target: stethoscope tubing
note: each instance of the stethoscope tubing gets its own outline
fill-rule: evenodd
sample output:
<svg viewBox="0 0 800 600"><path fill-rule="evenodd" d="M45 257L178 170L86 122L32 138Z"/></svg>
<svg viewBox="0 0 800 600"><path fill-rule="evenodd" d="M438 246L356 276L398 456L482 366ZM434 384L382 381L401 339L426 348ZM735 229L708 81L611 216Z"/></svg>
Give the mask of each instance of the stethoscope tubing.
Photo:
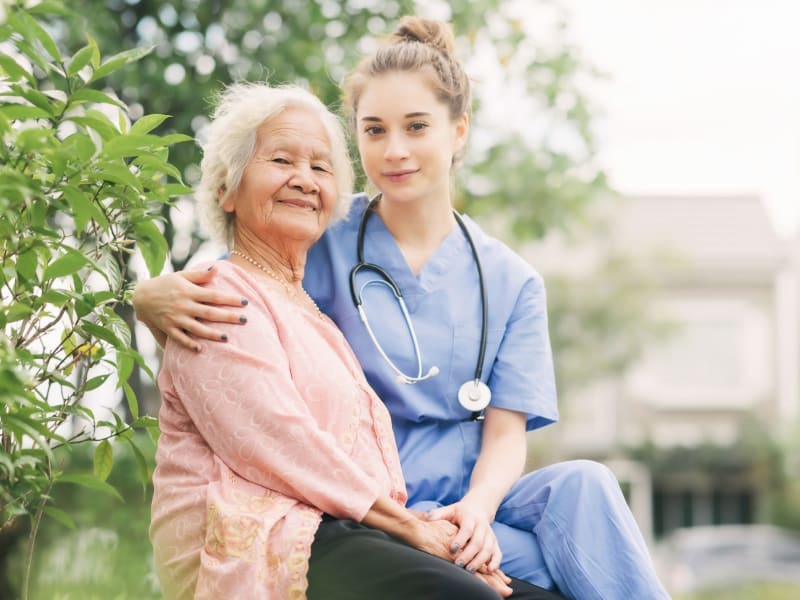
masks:
<svg viewBox="0 0 800 600"><path fill-rule="evenodd" d="M353 303L356 307L372 341L382 357L397 375L408 383L412 383L426 379L430 374L422 376L421 355L416 335L399 286L385 269L373 263L366 262L364 258L364 241L367 221L380 198L380 193L370 201L360 221L357 237L357 261L350 273L350 290ZM369 325L363 305L361 292L358 288L356 278L360 271L372 271L380 277L381 283L389 286L399 303L411 335L418 364L418 373L416 377L410 377L401 372L385 353ZM474 383L476 390L481 379L484 364L488 333L488 301L481 261L474 242L461 216L453 209L453 214L471 250L478 275L481 304L481 334L479 351L474 374Z"/></svg>

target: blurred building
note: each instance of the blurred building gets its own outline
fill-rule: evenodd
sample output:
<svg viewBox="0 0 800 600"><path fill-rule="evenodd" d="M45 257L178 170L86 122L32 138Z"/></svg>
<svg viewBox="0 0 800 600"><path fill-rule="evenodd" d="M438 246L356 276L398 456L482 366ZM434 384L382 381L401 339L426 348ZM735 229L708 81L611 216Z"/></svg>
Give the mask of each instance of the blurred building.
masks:
<svg viewBox="0 0 800 600"><path fill-rule="evenodd" d="M742 438L758 430L779 444L797 424L800 411L800 246L778 238L758 197L650 197L630 198L615 215L607 239L613 250L648 257L648 270L655 284L652 314L673 323L670 334L649 344L646 352L625 375L570 394L565 417L557 429L561 457L592 457L608 463L622 480L640 524L651 539L677 527L729 523L751 523L763 520L769 474L768 456L738 455ZM545 271L558 267L551 249L537 255L537 268L546 260ZM639 448L638 460L631 460L631 449Z"/></svg>

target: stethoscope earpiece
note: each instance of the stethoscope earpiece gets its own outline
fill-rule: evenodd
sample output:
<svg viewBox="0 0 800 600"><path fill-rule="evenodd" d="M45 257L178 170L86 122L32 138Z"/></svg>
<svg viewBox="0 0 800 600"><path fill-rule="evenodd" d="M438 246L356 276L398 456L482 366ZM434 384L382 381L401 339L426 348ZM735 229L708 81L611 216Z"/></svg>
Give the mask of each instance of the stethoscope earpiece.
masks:
<svg viewBox="0 0 800 600"><path fill-rule="evenodd" d="M413 325L400 289L387 271L377 265L364 261L364 239L367 220L380 196L376 196L370 202L361 218L357 240L357 263L350 271L350 289L353 302L366 329L375 347L384 360L396 375L395 381L399 384L411 384L420 382L439 374L439 368L434 365L423 375L421 354ZM397 300L403 314L413 345L417 363L417 376L410 376L402 372L387 355L378 341L368 321L363 305L361 292L370 283L383 284L390 288ZM471 249L478 274L481 296L482 324L480 345L474 378L466 382L458 389L458 402L466 409L475 412L481 411L487 407L491 398L491 391L481 378L487 341L488 325L488 304L482 269L476 247L461 217L454 209L453 214ZM380 279L365 283L359 291L355 277L361 270L374 272Z"/></svg>

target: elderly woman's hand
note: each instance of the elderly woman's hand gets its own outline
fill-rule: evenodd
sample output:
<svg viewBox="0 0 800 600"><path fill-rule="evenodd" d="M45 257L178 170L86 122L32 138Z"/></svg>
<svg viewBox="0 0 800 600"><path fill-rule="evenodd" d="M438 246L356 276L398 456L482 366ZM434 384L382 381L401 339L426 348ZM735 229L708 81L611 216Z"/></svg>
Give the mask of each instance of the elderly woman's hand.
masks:
<svg viewBox="0 0 800 600"><path fill-rule="evenodd" d="M203 287L202 284L209 282L217 272L212 264L212 268L195 271L184 271L160 276L150 280L139 282L134 291L133 303L138 319L148 326L159 344L163 347L168 336L191 350L199 351L200 347L190 335L215 341L226 341L227 337L217 330L205 324L201 321L238 324L246 323L246 318L241 311L223 309L216 306L234 306L240 308L247 305L247 299Z"/></svg>
<svg viewBox="0 0 800 600"><path fill-rule="evenodd" d="M459 502L432 510L427 515L427 519L444 519L457 526L458 532L452 541L453 545L452 551L457 564L473 572L477 571L481 566L486 565L490 572L498 568L502 559L502 553L485 510L464 499Z"/></svg>
<svg viewBox="0 0 800 600"><path fill-rule="evenodd" d="M449 561L453 562L454 558L452 547L454 537L458 532L458 528L447 520L431 520L424 517L420 520L424 525L417 541L414 545L419 549ZM498 568L491 568L484 564L473 573L503 597L509 596L514 591L508 586L511 580Z"/></svg>

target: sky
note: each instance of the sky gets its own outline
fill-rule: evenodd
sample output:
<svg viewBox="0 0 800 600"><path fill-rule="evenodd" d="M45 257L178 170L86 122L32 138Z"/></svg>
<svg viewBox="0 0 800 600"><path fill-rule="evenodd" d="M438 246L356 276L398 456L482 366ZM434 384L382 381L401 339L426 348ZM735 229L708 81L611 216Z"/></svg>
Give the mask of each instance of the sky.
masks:
<svg viewBox="0 0 800 600"><path fill-rule="evenodd" d="M800 36L796 31L800 18L800 2L791 0L561 0L571 13L567 38L580 47L585 57L610 77L592 87L591 96L605 113L596 119L601 161L615 188L624 193L755 194L762 198L780 236L788 236L797 231L800 213Z"/></svg>

